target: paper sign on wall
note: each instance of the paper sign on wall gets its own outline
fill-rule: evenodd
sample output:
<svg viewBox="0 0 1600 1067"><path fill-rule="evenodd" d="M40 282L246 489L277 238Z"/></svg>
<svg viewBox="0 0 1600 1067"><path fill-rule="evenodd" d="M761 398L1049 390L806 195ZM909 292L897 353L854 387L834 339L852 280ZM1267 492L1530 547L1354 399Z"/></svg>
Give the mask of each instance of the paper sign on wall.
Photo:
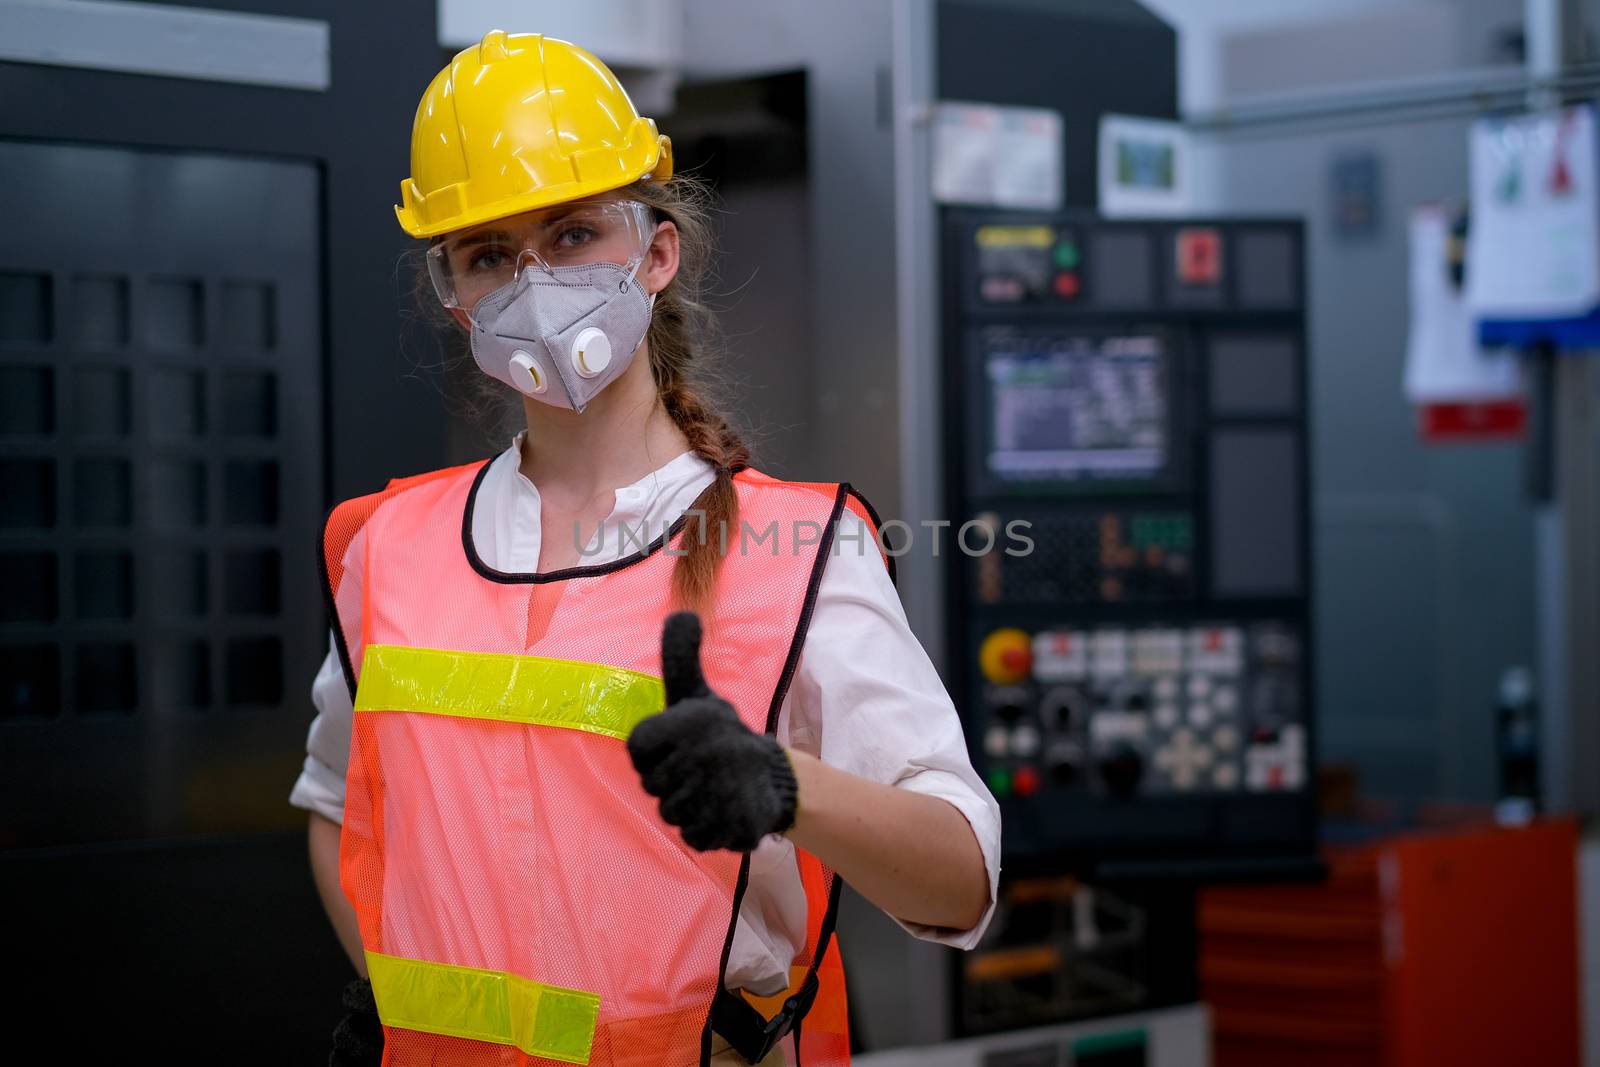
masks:
<svg viewBox="0 0 1600 1067"><path fill-rule="evenodd" d="M1595 113L1590 107L1578 107L1512 120L1481 120L1473 126L1470 151L1472 232L1469 248L1468 306L1479 319L1556 319L1583 316L1600 304L1600 189L1597 185L1597 151Z"/></svg>
<svg viewBox="0 0 1600 1067"><path fill-rule="evenodd" d="M1060 209L1063 193L1061 114L1049 109L1009 107L946 101L934 107L932 143L933 165L932 188L936 200L945 203L1051 211Z"/></svg>
<svg viewBox="0 0 1600 1067"><path fill-rule="evenodd" d="M1519 366L1513 354L1504 350L1485 350L1479 343L1475 320L1465 301L1464 284L1471 270L1462 247L1467 228L1466 219L1436 204L1415 208L1410 221L1410 318L1404 384L1406 398L1417 407L1422 435L1432 441L1501 439L1520 436L1526 422Z"/></svg>

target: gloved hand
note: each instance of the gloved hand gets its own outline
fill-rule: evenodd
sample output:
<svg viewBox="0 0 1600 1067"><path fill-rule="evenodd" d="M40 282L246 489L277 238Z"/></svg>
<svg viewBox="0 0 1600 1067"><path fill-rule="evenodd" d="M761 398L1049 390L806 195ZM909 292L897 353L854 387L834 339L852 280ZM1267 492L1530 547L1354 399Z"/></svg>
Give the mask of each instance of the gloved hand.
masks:
<svg viewBox="0 0 1600 1067"><path fill-rule="evenodd" d="M638 723L627 740L628 750L646 791L659 799L662 820L680 828L687 844L699 851L718 849L749 851L767 834L783 832L793 826L798 787L787 755L773 739L749 730L728 702L708 689L698 660L702 629L697 614L679 611L667 619L663 630L662 659L667 709Z"/></svg>
<svg viewBox="0 0 1600 1067"><path fill-rule="evenodd" d="M348 1012L333 1031L333 1048L329 1058L329 1067L377 1067L381 1062L384 1044L384 1036L369 980L357 979L351 981L342 992L341 1004Z"/></svg>

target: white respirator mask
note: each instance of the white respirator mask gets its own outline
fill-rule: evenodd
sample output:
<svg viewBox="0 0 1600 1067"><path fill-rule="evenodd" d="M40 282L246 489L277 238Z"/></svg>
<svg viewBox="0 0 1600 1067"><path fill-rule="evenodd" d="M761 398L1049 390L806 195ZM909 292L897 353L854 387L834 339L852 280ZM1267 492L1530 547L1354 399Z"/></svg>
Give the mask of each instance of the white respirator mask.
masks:
<svg viewBox="0 0 1600 1067"><path fill-rule="evenodd" d="M626 370L649 328L655 296L645 292L637 277L654 231L653 216L647 205L629 199L562 205L495 222L432 246L427 253L435 287L445 305L469 310L471 349L482 371L538 401L580 412L608 385Z"/></svg>

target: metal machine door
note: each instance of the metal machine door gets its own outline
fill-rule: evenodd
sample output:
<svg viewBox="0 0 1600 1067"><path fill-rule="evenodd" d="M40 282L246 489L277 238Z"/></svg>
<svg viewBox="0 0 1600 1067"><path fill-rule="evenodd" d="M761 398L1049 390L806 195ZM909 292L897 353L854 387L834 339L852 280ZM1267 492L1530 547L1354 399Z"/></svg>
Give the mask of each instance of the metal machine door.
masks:
<svg viewBox="0 0 1600 1067"><path fill-rule="evenodd" d="M323 481L321 320L317 169L308 163L23 142L0 142L0 186L6 197L7 239L0 246L0 584L6 589L0 621L0 758L10 800L0 811L0 845L17 848L288 826L301 820L284 798L304 751L304 685L316 668L323 632L310 530L318 525Z"/></svg>

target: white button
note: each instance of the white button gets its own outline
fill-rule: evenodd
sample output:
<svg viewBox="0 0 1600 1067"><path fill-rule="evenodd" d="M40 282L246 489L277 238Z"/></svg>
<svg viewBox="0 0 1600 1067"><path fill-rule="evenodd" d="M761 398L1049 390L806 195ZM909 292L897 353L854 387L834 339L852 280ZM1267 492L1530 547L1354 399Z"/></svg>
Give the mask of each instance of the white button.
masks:
<svg viewBox="0 0 1600 1067"><path fill-rule="evenodd" d="M1236 710L1238 705L1238 692L1235 687L1223 685L1218 687L1212 699L1213 706L1219 714L1230 714Z"/></svg>
<svg viewBox="0 0 1600 1067"><path fill-rule="evenodd" d="M612 353L611 345L603 330L590 326L579 333L572 346L572 360L575 368L580 375L586 378L595 377L605 370L611 361Z"/></svg>
<svg viewBox="0 0 1600 1067"><path fill-rule="evenodd" d="M1175 699L1178 693L1178 679L1169 675L1156 680L1154 691L1156 698L1163 701L1171 701Z"/></svg>
<svg viewBox="0 0 1600 1067"><path fill-rule="evenodd" d="M1156 725L1165 730L1171 730L1178 724L1179 714L1176 706L1169 704L1162 704L1155 709L1153 716Z"/></svg>
<svg viewBox="0 0 1600 1067"><path fill-rule="evenodd" d="M1212 775L1212 779L1215 786L1220 789L1230 790L1238 787L1239 773L1237 766L1231 763L1222 763L1215 768Z"/></svg>
<svg viewBox="0 0 1600 1067"><path fill-rule="evenodd" d="M1033 726L1023 725L1016 728L1011 737L1011 748L1014 755L1025 758L1030 757L1038 751L1041 736Z"/></svg>
<svg viewBox="0 0 1600 1067"><path fill-rule="evenodd" d="M1210 693L1212 686L1211 680L1203 675L1197 675L1190 678L1188 685L1188 693L1191 700L1204 700Z"/></svg>
<svg viewBox="0 0 1600 1067"><path fill-rule="evenodd" d="M1217 727L1212 736L1213 743L1221 751L1230 752L1236 749L1239 743L1239 734L1236 728L1226 723Z"/></svg>
<svg viewBox="0 0 1600 1067"><path fill-rule="evenodd" d="M1009 733L1003 726L993 726L985 734L985 752L992 757L1003 757L1007 755L1009 748Z"/></svg>
<svg viewBox="0 0 1600 1067"><path fill-rule="evenodd" d="M1211 707L1204 703L1198 703L1190 706L1188 716L1190 723L1197 727L1204 728L1211 723L1213 715Z"/></svg>
<svg viewBox="0 0 1600 1067"><path fill-rule="evenodd" d="M547 385L535 359L531 354L523 350L516 350L510 358L508 369L513 383L523 394L534 395L542 393L547 389Z"/></svg>

